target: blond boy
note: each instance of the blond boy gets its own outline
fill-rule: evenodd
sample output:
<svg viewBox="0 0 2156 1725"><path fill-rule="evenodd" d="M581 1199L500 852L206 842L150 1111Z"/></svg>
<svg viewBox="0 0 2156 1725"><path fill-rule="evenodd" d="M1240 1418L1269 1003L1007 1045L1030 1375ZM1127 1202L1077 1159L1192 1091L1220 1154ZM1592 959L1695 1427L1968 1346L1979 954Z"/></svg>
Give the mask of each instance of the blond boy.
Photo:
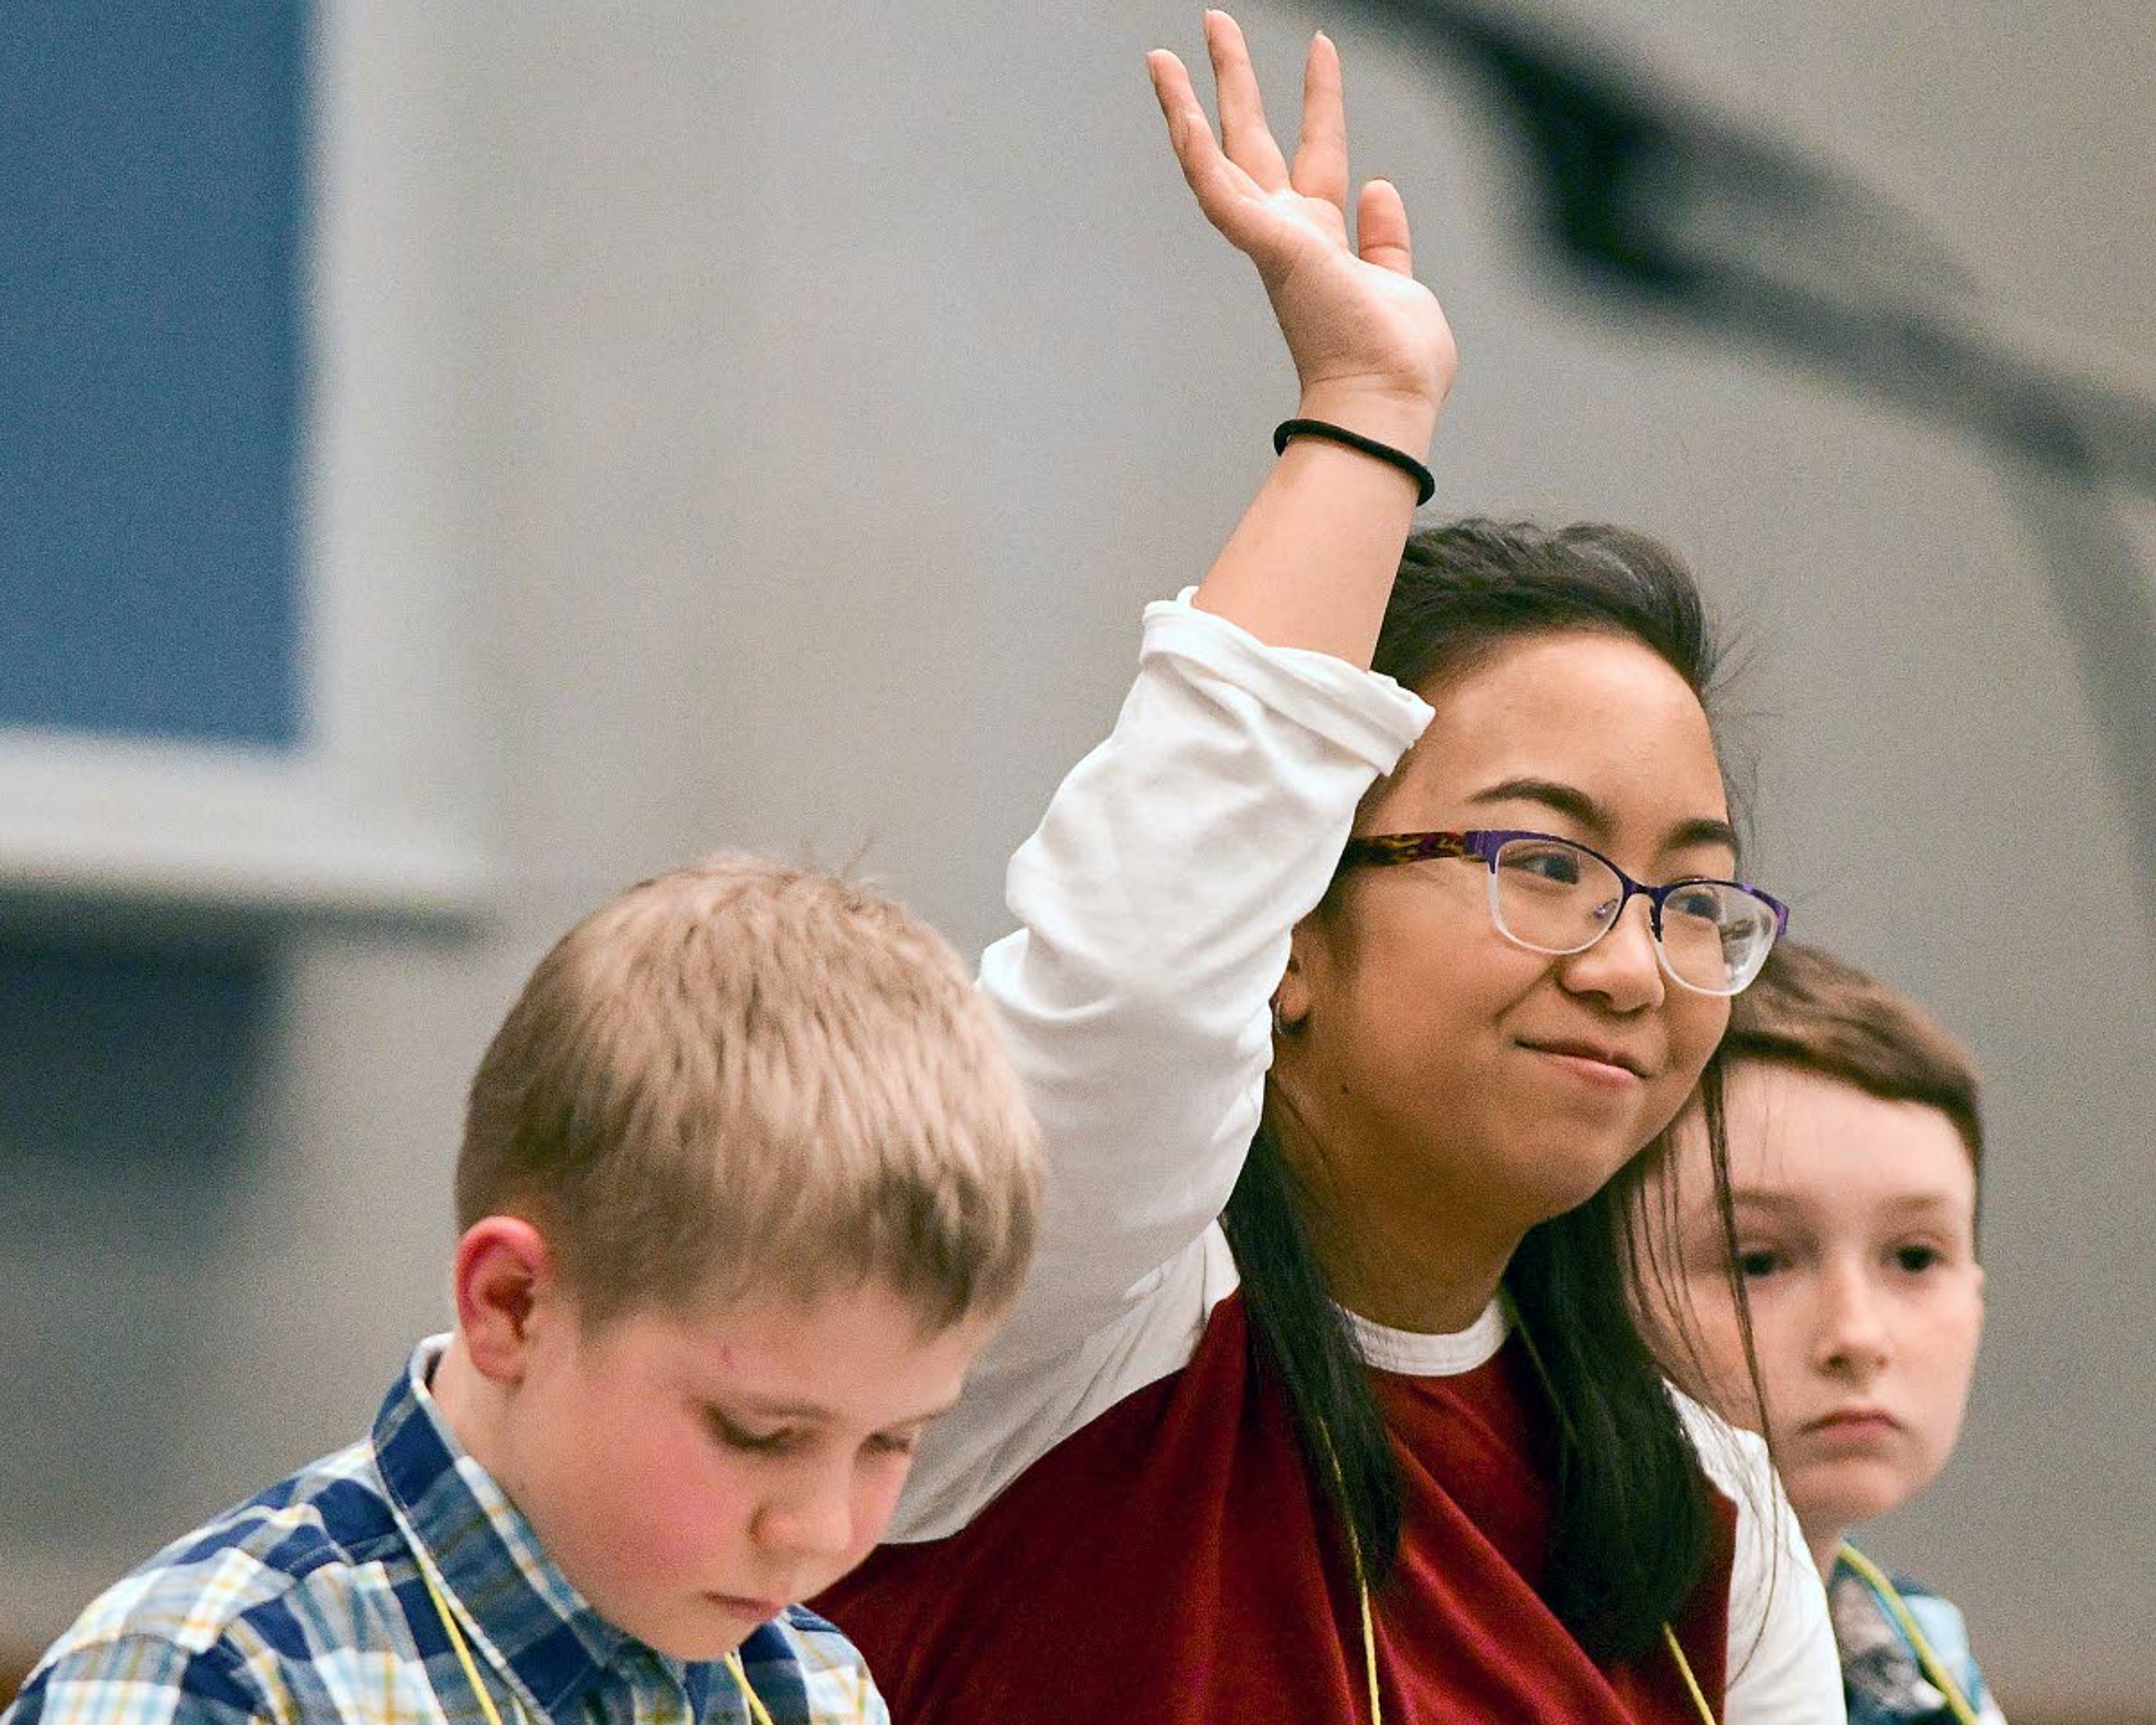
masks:
<svg viewBox="0 0 2156 1725"><path fill-rule="evenodd" d="M368 1435L180 1540L93 1603L34 1671L6 1720L14 1725L131 1725L341 1718L437 1725L536 1722L879 1721L887 1714L855 1651L829 1625L793 1604L837 1579L877 1542L922 1428L957 1396L967 1365L1017 1291L1029 1257L1040 1189L1034 1132L992 1026L948 947L900 908L847 882L731 856L644 882L579 923L540 962L475 1077L458 1172L454 1332L421 1343Z"/></svg>
<svg viewBox="0 0 2156 1725"><path fill-rule="evenodd" d="M1656 1322L1672 1371L1739 1423L1765 1427L1790 1502L1829 1589L1852 1725L1896 1725L1997 1719L1954 1607L1910 1582L1894 1583L1846 1541L1853 1527L1905 1505L1932 1482L1952 1453L1969 1397L1984 1312L1976 1223L1983 1143L1976 1078L1964 1049L1914 1003L1823 952L1785 940L1733 1009L1720 1054L1735 1253L1714 1200L1703 1117L1695 1111L1648 1195L1647 1212L1675 1224L1676 1278L1663 1284ZM1754 1398L1732 1274L1743 1286L1760 1379Z"/></svg>

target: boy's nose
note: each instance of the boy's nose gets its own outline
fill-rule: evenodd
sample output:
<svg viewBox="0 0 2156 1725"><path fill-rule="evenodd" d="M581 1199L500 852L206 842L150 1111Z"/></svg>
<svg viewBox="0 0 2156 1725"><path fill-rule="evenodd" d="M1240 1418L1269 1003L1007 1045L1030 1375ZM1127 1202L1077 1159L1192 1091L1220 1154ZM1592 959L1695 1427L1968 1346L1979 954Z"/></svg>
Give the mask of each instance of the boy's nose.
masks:
<svg viewBox="0 0 2156 1725"><path fill-rule="evenodd" d="M757 1515L753 1530L759 1543L775 1553L796 1557L832 1558L845 1556L852 1548L855 1525L850 1479L843 1470L819 1470L814 1476L793 1482L793 1488L768 1500Z"/></svg>
<svg viewBox="0 0 2156 1725"><path fill-rule="evenodd" d="M1885 1363L1891 1351L1891 1335L1876 1290L1862 1271L1847 1268L1828 1271L1823 1280L1821 1311L1815 1345L1816 1363L1828 1371L1871 1373Z"/></svg>

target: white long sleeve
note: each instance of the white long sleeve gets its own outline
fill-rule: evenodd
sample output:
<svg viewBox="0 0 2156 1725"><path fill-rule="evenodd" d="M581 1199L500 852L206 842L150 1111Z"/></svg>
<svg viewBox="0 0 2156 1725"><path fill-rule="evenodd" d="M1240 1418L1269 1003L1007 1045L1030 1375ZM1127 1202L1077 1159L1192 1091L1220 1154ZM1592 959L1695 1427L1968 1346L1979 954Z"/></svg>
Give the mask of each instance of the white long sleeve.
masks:
<svg viewBox="0 0 2156 1725"><path fill-rule="evenodd" d="M1071 772L1009 870L1008 900L1019 927L983 955L979 983L994 1006L1043 1132L1050 1173L1042 1244L1017 1313L971 1373L965 1399L924 1445L889 1538L914 1541L953 1531L1024 1467L1103 1408L1186 1363L1210 1306L1235 1280L1214 1224L1230 1193L1258 1120L1270 1045L1268 1001L1285 966L1290 930L1322 897L1363 791L1396 762L1429 721L1429 707L1392 681L1325 655L1267 646L1183 598L1147 608L1138 676L1110 737Z"/></svg>

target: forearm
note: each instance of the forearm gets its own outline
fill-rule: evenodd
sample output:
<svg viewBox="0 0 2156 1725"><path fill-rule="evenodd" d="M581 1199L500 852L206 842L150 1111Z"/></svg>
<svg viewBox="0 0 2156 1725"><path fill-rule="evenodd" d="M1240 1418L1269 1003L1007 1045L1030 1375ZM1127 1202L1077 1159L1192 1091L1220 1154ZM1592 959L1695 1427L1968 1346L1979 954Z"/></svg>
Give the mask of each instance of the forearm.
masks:
<svg viewBox="0 0 2156 1725"><path fill-rule="evenodd" d="M1415 506L1415 481L1404 470L1348 446L1313 437L1293 438L1200 586L1194 603L1229 619L1267 644L1322 651L1356 665L1368 665ZM1440 404L1428 395L1322 388L1306 393L1295 416L1341 425L1421 460L1434 434Z"/></svg>

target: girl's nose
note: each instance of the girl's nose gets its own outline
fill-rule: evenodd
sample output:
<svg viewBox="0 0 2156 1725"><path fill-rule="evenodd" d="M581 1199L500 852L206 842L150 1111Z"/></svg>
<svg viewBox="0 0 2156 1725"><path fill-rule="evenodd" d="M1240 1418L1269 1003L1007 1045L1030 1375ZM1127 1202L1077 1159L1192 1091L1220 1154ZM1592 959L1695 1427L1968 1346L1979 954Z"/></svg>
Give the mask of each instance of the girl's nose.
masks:
<svg viewBox="0 0 2156 1725"><path fill-rule="evenodd" d="M1656 947L1650 919L1651 906L1644 897L1637 897L1621 909L1615 922L1591 947L1560 961L1560 975L1571 993L1600 994L1614 1011L1626 1014L1659 1004L1665 996L1666 984Z"/></svg>

